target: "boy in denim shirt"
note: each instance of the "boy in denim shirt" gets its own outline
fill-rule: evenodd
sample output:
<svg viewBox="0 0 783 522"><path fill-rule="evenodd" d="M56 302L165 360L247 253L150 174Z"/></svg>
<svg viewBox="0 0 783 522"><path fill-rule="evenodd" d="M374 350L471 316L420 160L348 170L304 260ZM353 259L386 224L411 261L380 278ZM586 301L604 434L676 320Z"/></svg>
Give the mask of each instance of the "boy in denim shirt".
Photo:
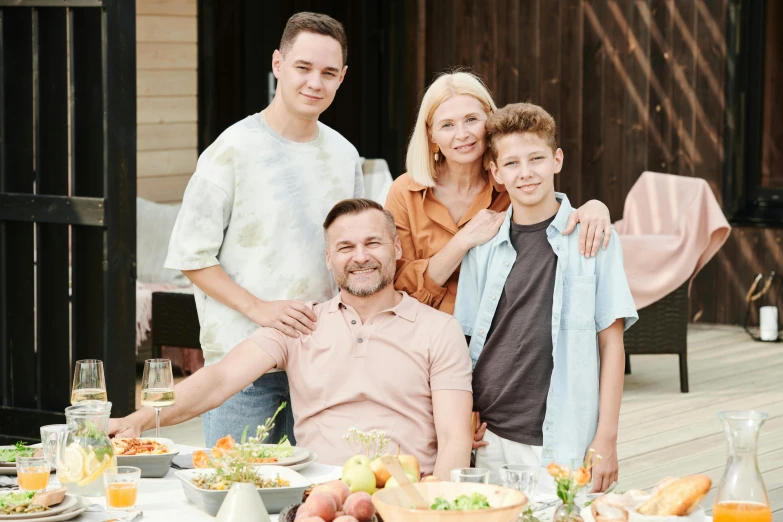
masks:
<svg viewBox="0 0 783 522"><path fill-rule="evenodd" d="M616 443L624 374L623 333L638 317L623 269L622 250L615 232L607 250L590 259L579 255L577 235L562 235L572 208L566 195L554 191L554 177L562 168L564 152L555 145L556 126L553 118L543 108L526 102L506 106L491 116L486 125L491 158L490 171L497 182L506 185L512 204L496 237L468 252L461 265L455 313L466 335L471 337L470 353L474 366L474 406L487 426L486 445L477 451L477 466L491 469L493 481L498 482L497 469L507 463L545 466L550 462L575 466L585 458L590 447L603 457L593 468L593 491L604 491L618 476Z"/></svg>

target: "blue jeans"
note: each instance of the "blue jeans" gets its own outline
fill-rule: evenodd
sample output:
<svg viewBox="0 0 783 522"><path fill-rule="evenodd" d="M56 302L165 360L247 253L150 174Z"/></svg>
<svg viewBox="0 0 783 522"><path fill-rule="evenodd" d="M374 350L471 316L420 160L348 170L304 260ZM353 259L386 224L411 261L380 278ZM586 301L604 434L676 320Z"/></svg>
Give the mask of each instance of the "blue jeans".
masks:
<svg viewBox="0 0 783 522"><path fill-rule="evenodd" d="M213 447L217 440L229 434L239 443L246 425L248 427L248 436L255 436L257 426L264 424L267 418L271 417L282 402L287 401L287 407L277 415L273 428L263 442L275 444L286 434L293 445L295 444L293 429L294 424L287 376L285 372L275 372L266 374L218 407L202 415L204 434L207 447Z"/></svg>

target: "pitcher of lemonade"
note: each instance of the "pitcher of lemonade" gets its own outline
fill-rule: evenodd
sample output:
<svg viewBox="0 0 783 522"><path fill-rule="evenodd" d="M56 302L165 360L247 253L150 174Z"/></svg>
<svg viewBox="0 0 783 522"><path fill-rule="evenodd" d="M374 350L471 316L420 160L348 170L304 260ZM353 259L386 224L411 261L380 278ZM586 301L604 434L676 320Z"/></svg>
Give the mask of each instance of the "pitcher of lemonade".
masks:
<svg viewBox="0 0 783 522"><path fill-rule="evenodd" d="M719 413L718 417L723 423L728 444L729 454L725 471L718 489L713 511L713 522L771 522L772 518L770 503L757 462L757 444L759 432L762 425L768 418L768 414L752 411L729 411Z"/></svg>
<svg viewBox="0 0 783 522"><path fill-rule="evenodd" d="M78 403L65 409L66 421L68 428L59 434L56 456L58 479L70 494L84 496L102 496L104 492L103 474L108 469L116 469L117 465L111 441L106 431L111 411L111 403L91 400Z"/></svg>

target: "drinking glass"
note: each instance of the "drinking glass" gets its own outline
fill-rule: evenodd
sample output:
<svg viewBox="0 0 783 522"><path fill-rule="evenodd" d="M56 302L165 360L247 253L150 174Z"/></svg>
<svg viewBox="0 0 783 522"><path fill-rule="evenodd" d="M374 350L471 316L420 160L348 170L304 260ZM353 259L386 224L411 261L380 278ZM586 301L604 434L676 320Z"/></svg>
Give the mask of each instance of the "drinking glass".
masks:
<svg viewBox="0 0 783 522"><path fill-rule="evenodd" d="M17 474L19 487L23 491L36 491L45 489L47 487L50 473L50 468L48 460L44 457L17 457L16 462Z"/></svg>
<svg viewBox="0 0 783 522"><path fill-rule="evenodd" d="M102 402L107 402L107 396L103 364L101 360L90 359L76 361L74 373L71 400L71 405L88 400L96 400Z"/></svg>
<svg viewBox="0 0 783 522"><path fill-rule="evenodd" d="M145 361L145 365L143 375L141 404L144 406L153 407L156 413L156 438L160 438L160 412L161 408L171 406L175 403L174 385L174 381L172 372L171 361L167 359L150 359Z"/></svg>
<svg viewBox="0 0 783 522"><path fill-rule="evenodd" d="M459 468L451 470L450 475L452 482L459 482L482 483L487 484L489 483L490 471L484 468Z"/></svg>
<svg viewBox="0 0 783 522"><path fill-rule="evenodd" d="M520 491L526 495L530 503L533 503L537 488L541 468L537 466L517 464L507 464L500 467L500 476L504 487Z"/></svg>
<svg viewBox="0 0 783 522"><path fill-rule="evenodd" d="M129 466L119 466L115 469L109 469L105 471L104 476L105 496L107 509L112 510L132 510L135 506L137 500L138 490L138 484L140 480L140 468Z"/></svg>
<svg viewBox="0 0 783 522"><path fill-rule="evenodd" d="M44 456L48 462L50 467L55 467L57 451L58 441L61 433L69 429L68 425L64 424L56 424L52 425L47 425L40 428L42 448Z"/></svg>

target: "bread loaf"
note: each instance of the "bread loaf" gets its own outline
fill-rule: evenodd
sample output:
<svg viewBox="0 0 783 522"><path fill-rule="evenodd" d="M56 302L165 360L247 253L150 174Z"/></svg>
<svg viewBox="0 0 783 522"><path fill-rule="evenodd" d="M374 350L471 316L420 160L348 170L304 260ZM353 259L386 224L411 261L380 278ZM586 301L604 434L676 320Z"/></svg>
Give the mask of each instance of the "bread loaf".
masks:
<svg viewBox="0 0 783 522"><path fill-rule="evenodd" d="M36 492L32 499L31 503L39 506L50 507L61 503L64 499L66 492L66 487L61 487L59 488Z"/></svg>
<svg viewBox="0 0 783 522"><path fill-rule="evenodd" d="M639 514L651 516L685 516L693 510L710 490L712 482L709 477L702 475L693 475L670 482L660 489L648 500L637 509Z"/></svg>

